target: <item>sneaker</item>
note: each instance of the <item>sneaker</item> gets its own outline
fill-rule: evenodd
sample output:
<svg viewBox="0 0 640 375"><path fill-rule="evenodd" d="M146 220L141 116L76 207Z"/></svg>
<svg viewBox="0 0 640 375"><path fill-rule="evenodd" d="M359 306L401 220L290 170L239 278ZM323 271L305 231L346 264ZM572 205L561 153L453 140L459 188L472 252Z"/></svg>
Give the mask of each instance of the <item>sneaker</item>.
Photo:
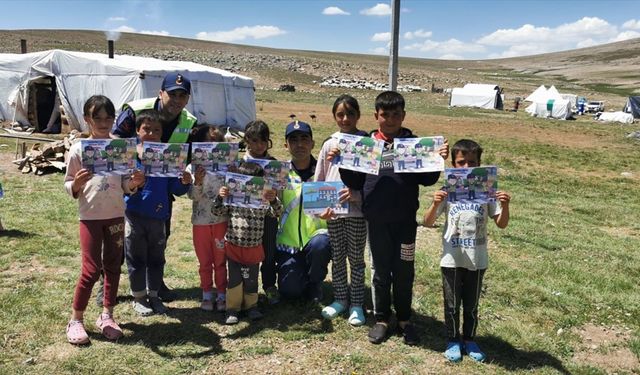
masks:
<svg viewBox="0 0 640 375"><path fill-rule="evenodd" d="M123 336L122 330L114 320L111 314L105 313L101 313L97 319L96 324L98 328L107 339L112 340L117 340Z"/></svg>
<svg viewBox="0 0 640 375"><path fill-rule="evenodd" d="M213 311L213 302L210 300L202 300L201 302L200 309L206 311Z"/></svg>
<svg viewBox="0 0 640 375"><path fill-rule="evenodd" d="M469 357L478 362L484 362L486 358L486 356L481 350L475 341L465 341L464 344L464 351Z"/></svg>
<svg viewBox="0 0 640 375"><path fill-rule="evenodd" d="M331 320L335 318L339 315L343 313L346 309L345 305L337 301L334 301L333 303L327 306L322 309L321 314L325 319Z"/></svg>
<svg viewBox="0 0 640 375"><path fill-rule="evenodd" d="M225 299L221 298L217 298L219 299L216 299L216 310L219 312L225 312L226 310L226 303Z"/></svg>
<svg viewBox="0 0 640 375"><path fill-rule="evenodd" d="M158 292L158 297L164 302L171 302L177 299L178 296L176 292L168 288L168 287L163 280L162 282Z"/></svg>
<svg viewBox="0 0 640 375"><path fill-rule="evenodd" d="M135 312L142 316L148 316L153 315L154 311L146 298L141 299L133 301L132 305Z"/></svg>
<svg viewBox="0 0 640 375"><path fill-rule="evenodd" d="M403 338L404 344L413 346L416 345L420 342L420 338L416 330L414 324L408 323L403 328L398 325L397 327L397 331Z"/></svg>
<svg viewBox="0 0 640 375"><path fill-rule="evenodd" d="M225 324L230 325L234 325L238 323L239 322L238 313L234 311L227 311L226 315Z"/></svg>
<svg viewBox="0 0 640 375"><path fill-rule="evenodd" d="M445 349L444 355L450 362L454 362L455 363L459 362L462 360L462 356L461 343L458 341L449 341L447 344L446 351Z"/></svg>
<svg viewBox="0 0 640 375"><path fill-rule="evenodd" d="M378 322L369 330L368 337L369 341L374 344L379 344L383 342L387 337L388 325L382 322Z"/></svg>
<svg viewBox="0 0 640 375"><path fill-rule="evenodd" d="M158 297L150 297L149 299L149 303L153 311L157 314L163 314L167 313L168 309L163 303L163 301Z"/></svg>
<svg viewBox="0 0 640 375"><path fill-rule="evenodd" d="M68 324L66 330L67 338L69 343L76 345L81 345L88 344L90 341L87 333L84 327L83 321L75 320L71 320Z"/></svg>
<svg viewBox="0 0 640 375"><path fill-rule="evenodd" d="M279 303L280 301L280 295L278 289L274 286L270 286L272 287L268 287L265 291L266 298L269 305L274 305Z"/></svg>
<svg viewBox="0 0 640 375"><path fill-rule="evenodd" d="M307 285L307 289L308 297L312 302L317 303L321 302L323 298L322 282L319 283L310 283Z"/></svg>
<svg viewBox="0 0 640 375"><path fill-rule="evenodd" d="M347 322L353 326L360 326L366 323L366 318L363 310L362 307L356 306L358 307L351 307L350 310L350 314Z"/></svg>
<svg viewBox="0 0 640 375"><path fill-rule="evenodd" d="M252 321L256 321L261 319L265 316L255 307L254 308L250 308L247 312L247 317Z"/></svg>

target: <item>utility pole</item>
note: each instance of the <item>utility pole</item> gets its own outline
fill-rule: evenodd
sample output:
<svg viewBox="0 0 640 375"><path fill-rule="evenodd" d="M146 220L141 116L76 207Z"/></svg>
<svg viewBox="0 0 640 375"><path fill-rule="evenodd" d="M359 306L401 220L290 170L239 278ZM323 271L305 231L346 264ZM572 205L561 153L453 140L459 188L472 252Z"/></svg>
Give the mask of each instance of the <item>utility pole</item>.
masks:
<svg viewBox="0 0 640 375"><path fill-rule="evenodd" d="M398 65L398 52L399 32L400 10L400 0L391 0L392 4L391 29L390 59L389 64L389 90L396 91L397 87Z"/></svg>

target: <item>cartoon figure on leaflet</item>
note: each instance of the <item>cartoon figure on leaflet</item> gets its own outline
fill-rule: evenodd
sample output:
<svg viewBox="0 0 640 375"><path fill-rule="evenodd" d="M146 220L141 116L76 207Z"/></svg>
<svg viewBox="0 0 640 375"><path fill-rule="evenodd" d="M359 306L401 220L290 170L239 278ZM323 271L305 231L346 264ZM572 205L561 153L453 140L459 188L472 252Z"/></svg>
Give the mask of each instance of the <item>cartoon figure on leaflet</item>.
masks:
<svg viewBox="0 0 640 375"><path fill-rule="evenodd" d="M203 165L207 159L207 157L206 153L203 149L199 148L195 148L193 152L193 162L191 162L195 165Z"/></svg>
<svg viewBox="0 0 640 375"><path fill-rule="evenodd" d="M353 152L354 156L353 166L360 166L360 157L365 156L366 154L366 148L364 145L362 141L357 141L354 146Z"/></svg>
<svg viewBox="0 0 640 375"><path fill-rule="evenodd" d="M450 174L447 178L445 185L445 190L448 194L448 201L451 202L455 202L457 199L456 191L458 187L458 179L456 175L452 174Z"/></svg>
<svg viewBox="0 0 640 375"><path fill-rule="evenodd" d="M104 149L106 154L106 162L107 172L113 171L114 169L114 162L117 155L114 151L114 147L113 146L109 144L110 145L106 145Z"/></svg>
<svg viewBox="0 0 640 375"><path fill-rule="evenodd" d="M96 154L95 150L92 146L88 145L84 147L83 160L83 164L85 168L90 169L91 173L95 173L95 161L99 159L99 158Z"/></svg>
<svg viewBox="0 0 640 375"><path fill-rule="evenodd" d="M469 173L467 176L467 180L466 184L468 189L468 199L477 199L476 193L481 193L483 190L483 184L481 176L477 176L473 173Z"/></svg>
<svg viewBox="0 0 640 375"><path fill-rule="evenodd" d="M250 180L248 181L247 181L243 188L244 195L244 199L243 203L246 204L250 204L251 200L251 196L254 191L255 187L254 183Z"/></svg>
<svg viewBox="0 0 640 375"><path fill-rule="evenodd" d="M155 153L153 149L151 148L146 148L144 152L144 157L142 161L142 162L144 169L144 174L146 175L151 174L154 160Z"/></svg>
<svg viewBox="0 0 640 375"><path fill-rule="evenodd" d="M407 156L406 154L407 150L405 145L403 144L398 144L395 148L395 158L397 162L398 168L398 170L402 170L406 169L406 168L405 164Z"/></svg>
<svg viewBox="0 0 640 375"><path fill-rule="evenodd" d="M345 139L340 139L337 146L340 152L339 154L335 156L333 160L333 164L339 164L341 165L344 158L345 153L347 149L348 143Z"/></svg>
<svg viewBox="0 0 640 375"><path fill-rule="evenodd" d="M272 161L270 162L264 166L264 174L265 178L278 181L281 179L282 164L280 162L276 161Z"/></svg>
<svg viewBox="0 0 640 375"><path fill-rule="evenodd" d="M234 178L230 178L227 183L227 186L229 190L229 194L227 197L227 204L234 203L234 195L236 191L237 183Z"/></svg>
<svg viewBox="0 0 640 375"><path fill-rule="evenodd" d="M168 148L163 151L162 160L162 173L169 173L169 167L173 160L174 161L173 153L172 153Z"/></svg>

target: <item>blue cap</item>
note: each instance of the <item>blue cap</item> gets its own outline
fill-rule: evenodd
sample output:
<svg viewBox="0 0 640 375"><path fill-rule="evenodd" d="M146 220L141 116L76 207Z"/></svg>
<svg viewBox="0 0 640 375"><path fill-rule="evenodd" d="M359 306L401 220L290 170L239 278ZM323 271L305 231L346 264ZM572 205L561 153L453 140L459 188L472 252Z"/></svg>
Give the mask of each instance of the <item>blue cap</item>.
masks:
<svg viewBox="0 0 640 375"><path fill-rule="evenodd" d="M312 137L312 130L310 125L304 122L296 120L288 124L286 128L285 135L285 139L287 139L292 133L296 132L300 132L308 134Z"/></svg>
<svg viewBox="0 0 640 375"><path fill-rule="evenodd" d="M172 91L180 89L186 91L189 95L191 92L191 85L190 80L186 77L179 73L170 73L165 76L160 90L167 91Z"/></svg>

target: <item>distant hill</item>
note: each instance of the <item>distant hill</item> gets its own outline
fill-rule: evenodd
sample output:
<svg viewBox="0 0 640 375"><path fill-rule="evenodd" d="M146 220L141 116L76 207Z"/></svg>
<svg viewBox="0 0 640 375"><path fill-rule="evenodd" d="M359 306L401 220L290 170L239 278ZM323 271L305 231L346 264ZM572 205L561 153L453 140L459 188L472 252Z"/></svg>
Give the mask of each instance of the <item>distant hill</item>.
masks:
<svg viewBox="0 0 640 375"><path fill-rule="evenodd" d="M541 84L549 85L555 84L559 89L585 95L591 94L625 96L635 91L640 95L640 38L586 48L540 55L494 60L444 60L409 58L400 58L398 83L404 85L417 85L428 89L433 85L440 88L457 87L469 82L494 83L506 88L509 94L525 95ZM323 78L334 77L383 82L387 82L388 57L383 56L265 48L172 37L126 33L122 33L115 43L117 54L139 55L169 60L186 60L220 68L252 77L259 89L273 89L282 84L292 84L303 90L319 90L319 83ZM106 35L100 31L66 30L0 30L0 53L20 53L20 39L26 39L29 52L56 49L107 53Z"/></svg>

